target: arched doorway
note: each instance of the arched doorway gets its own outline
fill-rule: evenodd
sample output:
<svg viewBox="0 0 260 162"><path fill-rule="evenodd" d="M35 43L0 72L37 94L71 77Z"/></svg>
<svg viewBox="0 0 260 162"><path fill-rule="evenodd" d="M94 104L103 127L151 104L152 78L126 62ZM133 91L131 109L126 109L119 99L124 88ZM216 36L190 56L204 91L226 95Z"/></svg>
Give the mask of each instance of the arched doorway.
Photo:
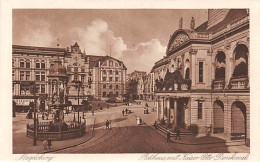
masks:
<svg viewBox="0 0 260 162"><path fill-rule="evenodd" d="M215 79L218 80L225 80L225 67L226 57L224 52L221 51L217 53L215 60L216 65L215 70Z"/></svg>
<svg viewBox="0 0 260 162"><path fill-rule="evenodd" d="M236 101L232 104L231 109L231 135L233 139L238 139L245 138L246 140L246 107L244 103L240 101Z"/></svg>
<svg viewBox="0 0 260 162"><path fill-rule="evenodd" d="M218 100L216 100L213 105L214 122L214 126L213 133L223 133L224 131L224 105L222 101Z"/></svg>
<svg viewBox="0 0 260 162"><path fill-rule="evenodd" d="M246 77L248 76L248 50L247 46L244 45L244 44L240 44L235 48L234 52L235 60L235 67L233 73L233 75L231 75L235 78Z"/></svg>

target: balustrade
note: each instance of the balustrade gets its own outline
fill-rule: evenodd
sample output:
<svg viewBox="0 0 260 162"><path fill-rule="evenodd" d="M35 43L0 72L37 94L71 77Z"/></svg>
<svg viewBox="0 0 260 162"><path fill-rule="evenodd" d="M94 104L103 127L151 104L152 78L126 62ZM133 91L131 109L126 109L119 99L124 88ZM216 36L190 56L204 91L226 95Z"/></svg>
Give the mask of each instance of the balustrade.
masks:
<svg viewBox="0 0 260 162"><path fill-rule="evenodd" d="M247 89L249 88L248 83L248 78L246 77L242 77L244 78L235 78L231 79L229 87L231 89Z"/></svg>

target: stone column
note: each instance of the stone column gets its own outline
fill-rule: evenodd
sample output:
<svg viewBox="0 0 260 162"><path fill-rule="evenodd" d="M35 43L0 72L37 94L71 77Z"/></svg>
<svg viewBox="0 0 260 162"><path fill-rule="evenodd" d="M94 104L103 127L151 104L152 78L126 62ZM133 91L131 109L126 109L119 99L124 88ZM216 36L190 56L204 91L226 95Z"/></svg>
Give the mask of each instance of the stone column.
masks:
<svg viewBox="0 0 260 162"><path fill-rule="evenodd" d="M248 59L248 86L245 88L250 87L250 57L249 53L247 53Z"/></svg>
<svg viewBox="0 0 260 162"><path fill-rule="evenodd" d="M156 98L155 103L157 114L157 119L160 119L159 112L159 102L158 104L159 100L160 99Z"/></svg>
<svg viewBox="0 0 260 162"><path fill-rule="evenodd" d="M177 98L175 98L174 101L174 124L176 127L177 123Z"/></svg>
<svg viewBox="0 0 260 162"><path fill-rule="evenodd" d="M170 124L170 103L168 102L170 102L168 97L167 99L166 97L166 102L167 116L167 124Z"/></svg>
<svg viewBox="0 0 260 162"><path fill-rule="evenodd" d="M190 71L191 69L191 75L192 85L191 86L193 90L196 86L196 56L197 50L193 49L190 50L191 60L191 66Z"/></svg>
<svg viewBox="0 0 260 162"><path fill-rule="evenodd" d="M160 113L161 111L160 118L161 119L163 119L163 98L160 98L161 105L160 106L160 111L161 109Z"/></svg>

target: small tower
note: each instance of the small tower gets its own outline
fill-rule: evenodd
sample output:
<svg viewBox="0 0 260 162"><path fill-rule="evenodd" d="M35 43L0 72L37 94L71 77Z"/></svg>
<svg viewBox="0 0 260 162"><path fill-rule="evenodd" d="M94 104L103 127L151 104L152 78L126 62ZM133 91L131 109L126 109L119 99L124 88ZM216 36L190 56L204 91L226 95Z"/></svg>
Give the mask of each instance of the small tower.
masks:
<svg viewBox="0 0 260 162"><path fill-rule="evenodd" d="M183 27L183 20L182 16L179 20L179 29L182 29Z"/></svg>

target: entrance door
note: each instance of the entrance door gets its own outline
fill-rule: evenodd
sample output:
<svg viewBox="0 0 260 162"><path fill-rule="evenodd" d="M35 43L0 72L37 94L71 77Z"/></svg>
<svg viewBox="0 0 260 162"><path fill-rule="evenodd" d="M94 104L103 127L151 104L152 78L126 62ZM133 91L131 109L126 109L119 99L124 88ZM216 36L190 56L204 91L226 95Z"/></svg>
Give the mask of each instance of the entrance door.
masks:
<svg viewBox="0 0 260 162"><path fill-rule="evenodd" d="M218 100L217 99L214 103L213 107L214 121L214 133L223 133L224 131L224 105L222 101Z"/></svg>
<svg viewBox="0 0 260 162"><path fill-rule="evenodd" d="M236 139L241 138L246 138L246 108L245 104L239 101L237 101L233 103L231 109L231 136Z"/></svg>
<svg viewBox="0 0 260 162"><path fill-rule="evenodd" d="M179 127L183 127L184 125L184 110L183 103L179 101L177 103L177 126Z"/></svg>

